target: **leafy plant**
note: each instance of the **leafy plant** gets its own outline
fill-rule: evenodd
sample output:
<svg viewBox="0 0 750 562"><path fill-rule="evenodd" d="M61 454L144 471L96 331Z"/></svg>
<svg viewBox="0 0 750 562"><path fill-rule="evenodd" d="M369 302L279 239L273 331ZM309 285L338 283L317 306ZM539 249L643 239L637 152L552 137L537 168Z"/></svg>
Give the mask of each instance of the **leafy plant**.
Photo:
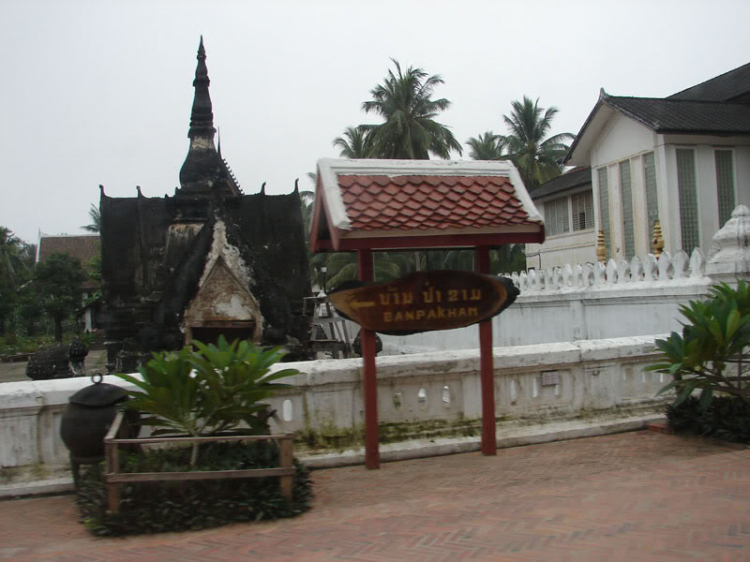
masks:
<svg viewBox="0 0 750 562"><path fill-rule="evenodd" d="M116 375L136 386L140 390L128 390L131 399L126 406L153 415L141 422L153 427L153 434L185 434L196 437L230 431L239 433L256 434L267 432L266 416L262 415L268 406L260 402L270 397L276 390L288 386L274 382L279 379L297 374L298 370L290 369L269 373L271 366L285 355L280 348L263 350L246 341L234 341L230 345L222 335L216 345L207 345L194 341L195 351L188 345L178 352L153 353L153 358L140 370L142 380L127 374ZM195 466L198 453L198 444L194 442L190 466Z"/></svg>
<svg viewBox="0 0 750 562"><path fill-rule="evenodd" d="M750 400L750 390L745 379L748 371L747 350L750 343L750 284L740 280L736 288L723 284L712 287L709 292L709 298L704 301L692 301L680 307L680 312L689 322L684 324L682 335L674 331L667 339L655 341L658 349L664 353L663 361L647 368L669 374L675 379L660 390L659 394L672 389L678 391L674 405L678 406L696 391L700 389L700 405L703 409L710 404L714 393L718 392L738 397L743 400Z"/></svg>
<svg viewBox="0 0 750 562"><path fill-rule="evenodd" d="M720 396L714 398L708 407L701 406L700 401L694 397L690 397L677 406L671 405L667 408L667 416L669 427L677 434L689 434L720 439L726 441L750 444L750 401L730 396Z"/></svg>

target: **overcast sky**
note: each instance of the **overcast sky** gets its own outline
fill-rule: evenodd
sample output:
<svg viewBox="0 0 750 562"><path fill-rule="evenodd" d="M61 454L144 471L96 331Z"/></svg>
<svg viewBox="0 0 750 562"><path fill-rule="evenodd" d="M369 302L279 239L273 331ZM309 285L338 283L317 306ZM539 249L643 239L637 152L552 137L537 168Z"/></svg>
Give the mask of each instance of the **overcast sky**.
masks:
<svg viewBox="0 0 750 562"><path fill-rule="evenodd" d="M137 184L148 197L173 193L188 146L187 135L199 36L204 35L216 127L220 127L222 151L246 193L256 193L265 180L268 194L290 193L297 177L303 190L313 188L306 176L319 158L339 156L330 143L347 127L378 120L361 112L361 104L390 68L390 57L441 76L446 83L435 92L454 104L439 118L462 142L487 130L505 133L502 116L510 112L510 101L527 95L559 109L553 132L578 132L603 87L610 94L662 97L750 62L750 4L747 0L613 1L354 1L142 1L0 0L0 51L3 57L0 90L0 223L34 244L39 233L81 233L80 226L89 223L88 208L99 200L99 183L109 196L135 196Z"/></svg>

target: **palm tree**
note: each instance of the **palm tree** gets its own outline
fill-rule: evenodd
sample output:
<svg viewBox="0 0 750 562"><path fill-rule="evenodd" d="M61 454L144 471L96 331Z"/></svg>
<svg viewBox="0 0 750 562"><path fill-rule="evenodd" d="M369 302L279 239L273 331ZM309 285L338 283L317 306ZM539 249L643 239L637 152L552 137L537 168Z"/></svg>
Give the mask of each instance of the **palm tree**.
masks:
<svg viewBox="0 0 750 562"><path fill-rule="evenodd" d="M538 99L534 101L524 95L523 101L513 101L511 116L504 116L504 120L510 131L506 139L510 157L518 169L527 188L534 188L559 175L562 171L561 160L569 148L565 142L575 138L571 133L562 133L546 138L551 127L551 122L558 111L554 106L546 110L538 105Z"/></svg>
<svg viewBox="0 0 750 562"><path fill-rule="evenodd" d="M473 159L478 160L498 160L507 159L508 157L503 151L506 145L506 139L501 135L496 135L491 131L487 131L484 135L480 134L477 138L471 137L468 139L467 143L470 148L469 156Z"/></svg>
<svg viewBox="0 0 750 562"><path fill-rule="evenodd" d="M343 137L337 137L333 142L333 146L341 149L340 152L341 157L350 159L367 158L371 157L372 150L369 133L366 127L360 125L357 127L347 127Z"/></svg>
<svg viewBox="0 0 750 562"><path fill-rule="evenodd" d="M19 257L22 250L23 243L10 229L0 226L0 276L6 279L11 289L15 290L17 278L15 269L19 264Z"/></svg>
<svg viewBox="0 0 750 562"><path fill-rule="evenodd" d="M385 122L379 125L361 125L370 134L373 150L373 156L380 158L405 159L429 159L431 153L440 158L450 158L451 149L462 154L461 144L457 141L448 127L434 120L440 112L446 110L452 103L444 98L432 100L434 88L444 82L438 74L430 76L420 68L408 67L404 72L397 60L391 58L396 68L396 73L389 70L384 82L371 90L372 100L363 102L362 109L368 113L373 112L384 118Z"/></svg>
<svg viewBox="0 0 750 562"><path fill-rule="evenodd" d="M90 205L89 215L92 221L90 225L82 226L81 228L90 232L97 233L101 232L101 221L100 212L99 208L92 204Z"/></svg>

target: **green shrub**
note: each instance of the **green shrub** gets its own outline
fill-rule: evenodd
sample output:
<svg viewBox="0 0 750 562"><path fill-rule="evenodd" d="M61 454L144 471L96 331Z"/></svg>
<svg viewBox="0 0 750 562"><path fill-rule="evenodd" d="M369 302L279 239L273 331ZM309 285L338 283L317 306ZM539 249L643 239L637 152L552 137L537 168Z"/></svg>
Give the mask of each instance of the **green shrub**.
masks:
<svg viewBox="0 0 750 562"><path fill-rule="evenodd" d="M700 401L693 396L676 405L670 405L667 409L668 426L677 434L688 434L716 438L726 441L750 444L750 402L736 397L715 397L708 406L701 406Z"/></svg>
<svg viewBox="0 0 750 562"><path fill-rule="evenodd" d="M292 502L287 502L281 494L278 477L222 480L134 483L122 485L120 509L118 513L107 513L103 463L89 468L82 478L76 502L87 529L93 534L101 536L115 536L204 529L234 522L269 520L296 516L308 510L312 497L311 483L308 470L295 460L296 473L294 481ZM195 470L228 470L278 467L278 448L273 441L253 443L210 443L203 446L200 465L190 467L190 448L177 448L154 450L144 454L122 453L122 466L126 472L182 471Z"/></svg>
<svg viewBox="0 0 750 562"><path fill-rule="evenodd" d="M672 389L676 390L675 407L679 405L690 397L696 390L700 391L700 406L706 408L711 403L714 393L734 396L742 400L750 400L750 388L746 380L750 364L748 353L750 342L750 285L740 280L736 289L724 283L710 288L708 300L691 302L680 307L681 314L687 319L681 334L674 332L666 339L656 341L657 348L664 353L662 361L647 368L671 375L674 380L661 389L659 393Z"/></svg>
<svg viewBox="0 0 750 562"><path fill-rule="evenodd" d="M273 395L276 390L288 386L274 382L279 379L297 374L298 370L290 369L269 373L271 366L282 358L285 353L279 348L263 350L246 341L235 341L229 345L222 335L217 345L206 345L194 341L197 351L188 345L177 353L171 352L155 353L152 360L140 369L142 380L126 374L116 375L136 386L139 390L129 390L130 399L126 407L152 415L141 422L153 427L152 435L171 434L184 434L195 437L230 432L249 434L268 433L265 413L267 406L261 402ZM197 463L198 444L194 443L190 466Z"/></svg>

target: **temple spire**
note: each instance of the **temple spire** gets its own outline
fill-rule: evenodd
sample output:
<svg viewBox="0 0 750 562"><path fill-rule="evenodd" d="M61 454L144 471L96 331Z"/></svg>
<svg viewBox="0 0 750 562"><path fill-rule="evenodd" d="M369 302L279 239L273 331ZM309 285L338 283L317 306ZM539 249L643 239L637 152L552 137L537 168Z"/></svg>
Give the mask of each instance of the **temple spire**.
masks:
<svg viewBox="0 0 750 562"><path fill-rule="evenodd" d="M195 89L194 98L191 115L190 128L187 136L192 139L198 137L208 137L212 139L216 131L213 126L213 120L212 105L209 92L210 79L209 78L206 63L206 55L202 37L201 35L197 58L198 62L193 83Z"/></svg>
<svg viewBox="0 0 750 562"><path fill-rule="evenodd" d="M197 56L198 62L193 83L195 90L188 135L190 142L188 153L180 171L180 187L174 195L206 196L215 193L223 195L241 195L241 190L216 148L214 141L216 130L213 125L212 105L209 93L210 82L206 64L206 55L202 35Z"/></svg>

